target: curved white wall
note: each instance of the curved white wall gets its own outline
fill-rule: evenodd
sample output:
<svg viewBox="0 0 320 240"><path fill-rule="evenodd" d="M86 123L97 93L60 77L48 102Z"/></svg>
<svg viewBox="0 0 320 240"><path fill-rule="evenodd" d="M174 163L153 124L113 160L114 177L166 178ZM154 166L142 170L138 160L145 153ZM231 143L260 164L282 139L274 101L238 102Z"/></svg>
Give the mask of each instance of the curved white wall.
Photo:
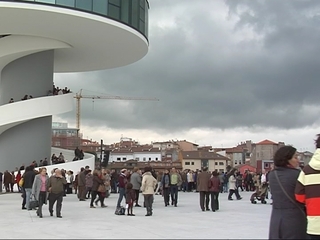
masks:
<svg viewBox="0 0 320 240"><path fill-rule="evenodd" d="M1 116L0 121L0 134L7 130L24 122L34 119L53 115L54 114L59 114L67 112L73 110L73 94L69 92L69 94L49 96L31 99L23 101L7 104L0 106L0 112L6 113Z"/></svg>

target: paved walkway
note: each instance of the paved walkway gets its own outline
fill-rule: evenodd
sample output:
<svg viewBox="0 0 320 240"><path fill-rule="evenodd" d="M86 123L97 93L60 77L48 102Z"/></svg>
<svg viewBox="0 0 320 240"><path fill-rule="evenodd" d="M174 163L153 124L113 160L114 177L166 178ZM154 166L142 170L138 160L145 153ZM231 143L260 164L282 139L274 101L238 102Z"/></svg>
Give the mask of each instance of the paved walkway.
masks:
<svg viewBox="0 0 320 240"><path fill-rule="evenodd" d="M112 194L110 198L106 199L107 208L103 209L102 208L90 209L88 200L85 202L79 202L76 198L75 193L64 198L62 213L63 218L50 217L46 206L44 206L44 217L41 219L37 217L35 211L31 211L21 210L21 197L19 193L0 194L0 214L1 238L48 239L58 238L65 239L113 238L111 239L124 238L138 239L167 238L173 239L182 238L197 239L201 238L234 239L266 239L268 236L268 230L271 207L269 204L263 205L259 203L254 205L249 202L250 193L241 193L243 199L239 201L228 201L225 193L220 195L220 205L221 210L218 212L204 212L200 211L198 193L187 193L179 192L179 203L177 208L171 206L164 207L162 196L155 195L154 214L152 217L145 217L145 208L134 208L135 217L123 216L118 216L114 214L117 198L117 194Z"/></svg>

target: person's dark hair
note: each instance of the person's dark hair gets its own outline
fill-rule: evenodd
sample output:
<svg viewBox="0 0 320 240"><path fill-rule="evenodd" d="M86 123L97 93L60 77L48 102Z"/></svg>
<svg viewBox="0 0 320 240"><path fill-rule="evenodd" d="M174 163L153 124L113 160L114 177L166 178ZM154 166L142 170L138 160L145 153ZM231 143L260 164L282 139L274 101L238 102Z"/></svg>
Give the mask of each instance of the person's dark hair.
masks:
<svg viewBox="0 0 320 240"><path fill-rule="evenodd" d="M320 148L320 134L315 135L317 136L317 139L315 140L316 148Z"/></svg>
<svg viewBox="0 0 320 240"><path fill-rule="evenodd" d="M212 172L213 177L214 176L218 176L219 174L216 170Z"/></svg>
<svg viewBox="0 0 320 240"><path fill-rule="evenodd" d="M277 167L283 167L288 165L289 164L289 160L292 159L297 150L294 147L290 146L284 146L280 148L276 151L276 152L274 156L274 165Z"/></svg>
<svg viewBox="0 0 320 240"><path fill-rule="evenodd" d="M130 189L134 188L133 187L132 183L128 182L126 186L126 189L130 190Z"/></svg>
<svg viewBox="0 0 320 240"><path fill-rule="evenodd" d="M152 171L152 167L148 166L147 165L144 169L144 172L151 172Z"/></svg>

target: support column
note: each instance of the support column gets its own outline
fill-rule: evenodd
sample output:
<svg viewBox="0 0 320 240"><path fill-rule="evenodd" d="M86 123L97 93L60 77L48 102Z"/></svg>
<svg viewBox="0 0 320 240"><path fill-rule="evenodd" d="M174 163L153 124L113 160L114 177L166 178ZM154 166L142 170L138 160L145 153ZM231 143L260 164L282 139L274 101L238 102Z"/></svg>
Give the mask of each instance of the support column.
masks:
<svg viewBox="0 0 320 240"><path fill-rule="evenodd" d="M7 104L12 97L16 103L22 99L25 95L32 95L34 98L46 96L49 90L52 90L53 82L53 68L54 50L32 54L16 60L10 63L4 67L1 73L0 90L0 105ZM10 170L11 171L23 164L30 165L35 160L39 163L40 160L46 158L50 159L51 151L51 140L52 116L30 120L9 129L0 135L0 171ZM10 112L2 113L3 114L10 114Z"/></svg>

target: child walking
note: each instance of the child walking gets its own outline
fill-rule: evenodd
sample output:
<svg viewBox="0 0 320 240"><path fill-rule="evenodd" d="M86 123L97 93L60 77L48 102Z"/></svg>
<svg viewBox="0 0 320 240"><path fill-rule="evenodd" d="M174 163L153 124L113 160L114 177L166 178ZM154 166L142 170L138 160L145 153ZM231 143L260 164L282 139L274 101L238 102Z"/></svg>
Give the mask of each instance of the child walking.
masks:
<svg viewBox="0 0 320 240"><path fill-rule="evenodd" d="M126 188L126 201L127 207L126 205L127 211L127 215L130 216L136 216L133 213L133 204L136 198L135 197L135 190L131 189L133 188L133 185L131 183L127 183Z"/></svg>

